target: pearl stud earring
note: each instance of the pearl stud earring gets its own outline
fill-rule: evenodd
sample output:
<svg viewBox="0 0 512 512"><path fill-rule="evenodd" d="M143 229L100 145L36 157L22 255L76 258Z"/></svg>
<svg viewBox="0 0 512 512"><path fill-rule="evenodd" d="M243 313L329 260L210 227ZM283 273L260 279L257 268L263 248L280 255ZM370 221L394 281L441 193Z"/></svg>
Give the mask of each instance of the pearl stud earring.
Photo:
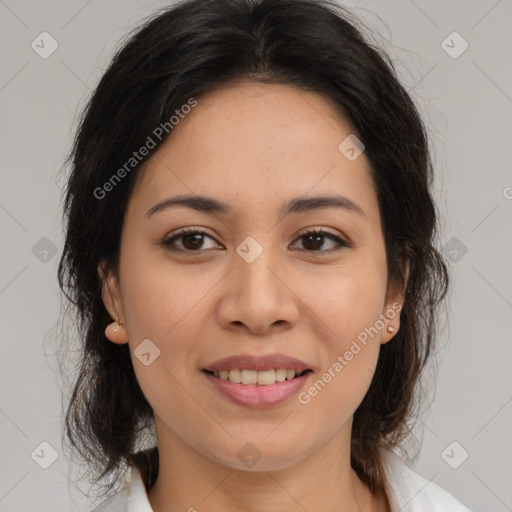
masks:
<svg viewBox="0 0 512 512"><path fill-rule="evenodd" d="M105 332L106 336L109 337L109 335L115 334L119 334L120 330L120 329L123 325L122 323L114 321L115 322L112 322L106 327Z"/></svg>
<svg viewBox="0 0 512 512"><path fill-rule="evenodd" d="M393 333L395 331L395 327L390 325L387 327L387 331L390 333Z"/></svg>

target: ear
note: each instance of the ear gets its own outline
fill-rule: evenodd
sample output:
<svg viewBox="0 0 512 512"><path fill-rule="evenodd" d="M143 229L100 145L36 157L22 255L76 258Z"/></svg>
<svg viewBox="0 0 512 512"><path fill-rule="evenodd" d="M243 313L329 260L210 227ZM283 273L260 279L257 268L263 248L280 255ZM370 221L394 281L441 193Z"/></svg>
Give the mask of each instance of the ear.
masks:
<svg viewBox="0 0 512 512"><path fill-rule="evenodd" d="M403 307L405 300L405 294L409 277L409 260L406 259L404 271L404 282L403 287L399 286L396 282L389 284L388 292L384 307L382 314L387 318L384 319L385 325L381 332L381 338L380 343L384 344L391 340L397 333L400 327L400 313ZM388 332L388 326L395 327L392 332Z"/></svg>
<svg viewBox="0 0 512 512"><path fill-rule="evenodd" d="M117 331L112 324L107 327L105 333L108 339L114 343L123 344L128 342L127 332L125 326L125 322L118 278L112 270L108 269L105 261L101 261L97 268L98 274L102 283L102 300L113 321L119 324Z"/></svg>

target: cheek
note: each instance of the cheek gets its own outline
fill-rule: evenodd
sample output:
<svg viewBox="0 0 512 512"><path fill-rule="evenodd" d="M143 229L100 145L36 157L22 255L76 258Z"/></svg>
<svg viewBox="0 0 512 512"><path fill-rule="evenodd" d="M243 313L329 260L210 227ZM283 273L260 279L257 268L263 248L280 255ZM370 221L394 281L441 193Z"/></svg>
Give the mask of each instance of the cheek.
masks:
<svg viewBox="0 0 512 512"><path fill-rule="evenodd" d="M124 273L121 277L123 284L123 302L128 330L130 349L134 370L141 389L156 415L164 418L165 423L177 431L189 424L189 415L199 417L201 412L187 391L197 371L194 346L199 337L198 330L201 325L199 318L204 312L202 298L205 293L204 285L200 285L201 276L194 278L191 271L182 273L178 267L165 262L133 257L124 261ZM150 340L151 344L145 341L152 362L147 365L139 357L143 340ZM181 435L186 436L186 428Z"/></svg>
<svg viewBox="0 0 512 512"><path fill-rule="evenodd" d="M310 307L314 310L321 322L333 348L340 350L349 346L351 341L359 336L364 339L364 332L374 326L381 316L386 283L385 270L375 265L366 265L360 260L358 264L348 265L339 271L334 271L329 278L322 280L322 286L312 287L303 289Z"/></svg>
<svg viewBox="0 0 512 512"><path fill-rule="evenodd" d="M163 343L172 338L174 343L181 340L183 330L191 337L194 326L198 327L198 319L206 303L205 296L208 290L214 286L216 280L207 272L198 272L199 267L195 265L188 266L172 264L164 258L127 258L124 266L123 301L130 335L135 339L142 337L153 338Z"/></svg>
<svg viewBox="0 0 512 512"><path fill-rule="evenodd" d="M205 275L198 275L197 267L184 273L176 265L172 266L167 262L161 262L131 258L127 258L124 266L123 298L131 355L135 373L140 386L149 403L155 411L167 411L169 421L176 417L182 417L191 408L190 398L184 391L182 386L188 389L189 383L197 371L197 340L201 338L200 330L204 320L206 301L205 292L215 284ZM151 344L145 341L151 358L156 357L147 367L137 355L143 353L143 340L150 340Z"/></svg>
<svg viewBox="0 0 512 512"><path fill-rule="evenodd" d="M344 268L325 283L321 290L310 291L307 296L310 308L316 313L317 323L315 330L322 342L322 347L319 353L321 367L300 401L304 405L311 408L311 417L322 417L328 411L332 418L339 414L339 421L345 420L353 413L364 397L373 377L379 354L382 305L385 289L385 275L381 269L374 266L361 264L358 268L354 266Z"/></svg>
<svg viewBox="0 0 512 512"><path fill-rule="evenodd" d="M365 286L355 275L354 278L333 282L324 289L315 307L321 317L318 327L317 333L322 333L318 352L321 366L298 398L312 428L327 429L333 434L338 426L348 421L362 401L371 383L377 363L380 349L380 330L378 329L381 310L381 286L378 280L368 279Z"/></svg>

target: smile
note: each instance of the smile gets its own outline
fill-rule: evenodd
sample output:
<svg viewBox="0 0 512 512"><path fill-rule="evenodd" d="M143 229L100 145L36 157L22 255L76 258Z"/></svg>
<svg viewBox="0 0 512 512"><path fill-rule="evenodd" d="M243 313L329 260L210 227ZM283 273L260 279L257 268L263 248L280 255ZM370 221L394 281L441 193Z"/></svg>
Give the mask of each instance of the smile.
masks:
<svg viewBox="0 0 512 512"><path fill-rule="evenodd" d="M223 399L227 399L235 404L251 408L270 408L287 401L304 387L314 367L304 361L289 356L285 354L272 353L264 355L244 354L233 355L210 363L202 368L202 373L209 382L214 392Z"/></svg>
<svg viewBox="0 0 512 512"><path fill-rule="evenodd" d="M236 369L206 372L221 380L228 381L237 384L241 384L247 386L267 386L292 380L311 370L299 372L293 369L279 368L260 371L245 369Z"/></svg>

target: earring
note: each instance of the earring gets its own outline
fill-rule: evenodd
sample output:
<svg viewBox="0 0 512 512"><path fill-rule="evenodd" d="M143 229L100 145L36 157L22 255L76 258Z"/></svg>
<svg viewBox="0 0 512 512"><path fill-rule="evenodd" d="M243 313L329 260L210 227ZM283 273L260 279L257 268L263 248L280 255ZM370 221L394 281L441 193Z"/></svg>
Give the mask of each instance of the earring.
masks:
<svg viewBox="0 0 512 512"><path fill-rule="evenodd" d="M123 328L123 324L119 322L114 321L107 326L105 330L105 334L110 340L109 335L118 335L120 332L122 326Z"/></svg>
<svg viewBox="0 0 512 512"><path fill-rule="evenodd" d="M395 331L395 327L391 325L390 324L387 328L387 330L389 333L393 333Z"/></svg>

